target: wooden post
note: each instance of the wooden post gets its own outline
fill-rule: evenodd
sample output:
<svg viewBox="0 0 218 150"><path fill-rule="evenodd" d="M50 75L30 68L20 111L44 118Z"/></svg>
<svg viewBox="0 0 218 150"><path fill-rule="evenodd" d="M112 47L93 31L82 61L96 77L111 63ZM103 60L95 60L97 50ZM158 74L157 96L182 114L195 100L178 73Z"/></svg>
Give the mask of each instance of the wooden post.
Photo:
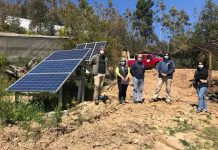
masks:
<svg viewBox="0 0 218 150"><path fill-rule="evenodd" d="M213 61L212 60L212 52L209 52L209 88L211 86L212 74L212 65Z"/></svg>
<svg viewBox="0 0 218 150"><path fill-rule="evenodd" d="M128 49L127 51L127 60L131 59L130 58L130 54Z"/></svg>
<svg viewBox="0 0 218 150"><path fill-rule="evenodd" d="M58 107L61 108L62 108L63 102L63 87L61 87L58 93Z"/></svg>

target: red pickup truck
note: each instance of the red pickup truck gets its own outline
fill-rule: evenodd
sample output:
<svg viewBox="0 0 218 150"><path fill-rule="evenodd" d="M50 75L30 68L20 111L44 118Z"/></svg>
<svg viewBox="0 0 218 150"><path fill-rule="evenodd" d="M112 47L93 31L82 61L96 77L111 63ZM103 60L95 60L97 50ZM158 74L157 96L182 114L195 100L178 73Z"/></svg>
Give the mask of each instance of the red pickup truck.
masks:
<svg viewBox="0 0 218 150"><path fill-rule="evenodd" d="M151 69L156 68L157 64L162 61L163 61L163 58L157 55L153 54L142 54L143 58L142 56L142 61L145 65L147 70L148 69ZM137 54L134 59L129 59L128 62L128 66L131 67L136 60L137 56Z"/></svg>

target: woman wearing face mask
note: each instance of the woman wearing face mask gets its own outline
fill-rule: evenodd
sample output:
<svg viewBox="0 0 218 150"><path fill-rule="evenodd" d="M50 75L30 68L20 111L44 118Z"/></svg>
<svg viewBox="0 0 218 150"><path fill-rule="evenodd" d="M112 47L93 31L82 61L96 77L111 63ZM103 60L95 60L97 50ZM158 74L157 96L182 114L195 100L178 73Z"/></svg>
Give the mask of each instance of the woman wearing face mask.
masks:
<svg viewBox="0 0 218 150"><path fill-rule="evenodd" d="M130 79L129 80L130 74L130 69L127 65L126 60L125 58L122 58L120 62L116 68L115 73L116 71L117 79L118 86L119 92L118 96L119 100L120 105L121 104L125 104L126 97L126 93L127 89Z"/></svg>
<svg viewBox="0 0 218 150"><path fill-rule="evenodd" d="M198 95L199 99L198 105L197 112L201 112L202 111L207 112L207 107L205 99L205 94L208 88L208 70L203 63L203 62L200 61L198 64L197 69L195 72L195 73L194 77L196 90Z"/></svg>

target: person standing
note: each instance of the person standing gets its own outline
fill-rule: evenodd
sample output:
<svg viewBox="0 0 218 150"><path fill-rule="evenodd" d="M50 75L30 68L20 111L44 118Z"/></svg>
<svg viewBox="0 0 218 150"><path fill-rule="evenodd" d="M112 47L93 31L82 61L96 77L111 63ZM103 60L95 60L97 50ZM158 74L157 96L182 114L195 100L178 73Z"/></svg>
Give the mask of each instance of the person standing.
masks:
<svg viewBox="0 0 218 150"><path fill-rule="evenodd" d="M92 71L93 76L94 74L94 92L93 99L96 105L100 104L99 103L99 97L101 94L101 89L103 85L104 81L106 75L109 75L108 62L108 60L106 56L105 55L104 47L101 47L100 50L99 54L94 55L91 59L90 64L91 65L93 66Z"/></svg>
<svg viewBox="0 0 218 150"><path fill-rule="evenodd" d="M122 58L120 62L116 68L115 73L116 71L117 79L118 86L119 92L118 96L119 100L120 105L121 104L125 104L126 97L126 93L130 79L129 80L130 74L130 68L128 66L125 58Z"/></svg>
<svg viewBox="0 0 218 150"><path fill-rule="evenodd" d="M175 64L173 60L171 58L169 53L166 53L165 52L163 61L159 63L157 67L158 75L158 80L155 92L151 101L151 102L156 101L157 101L159 95L163 84L164 84L165 81L166 83L166 94L167 92L166 98L166 102L170 104L172 102L171 93L171 86L173 78L173 74L175 70Z"/></svg>
<svg viewBox="0 0 218 150"><path fill-rule="evenodd" d="M198 106L197 111L198 112L204 111L202 112L207 112L207 105L205 99L205 93L207 92L208 86L208 69L204 66L206 65L202 63L204 62L199 61L197 68L197 70L195 72L194 78L196 90L199 98Z"/></svg>
<svg viewBox="0 0 218 150"><path fill-rule="evenodd" d="M133 77L133 87L134 85L133 92L133 102L136 103L143 103L143 94L144 80L144 76L146 68L143 62L142 61L142 56L140 53L137 57L137 61L133 64L131 70L130 69L131 74Z"/></svg>

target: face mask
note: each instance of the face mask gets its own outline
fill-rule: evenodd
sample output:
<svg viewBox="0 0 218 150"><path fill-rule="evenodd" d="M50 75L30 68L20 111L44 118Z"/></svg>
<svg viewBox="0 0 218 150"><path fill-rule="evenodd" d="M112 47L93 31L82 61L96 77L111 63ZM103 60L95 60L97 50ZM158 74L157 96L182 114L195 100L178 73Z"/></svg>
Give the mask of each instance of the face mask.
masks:
<svg viewBox="0 0 218 150"><path fill-rule="evenodd" d="M124 66L125 65L125 61L121 61L121 65Z"/></svg>
<svg viewBox="0 0 218 150"><path fill-rule="evenodd" d="M164 56L164 59L168 60L169 58L169 56Z"/></svg>
<svg viewBox="0 0 218 150"><path fill-rule="evenodd" d="M102 49L100 52L101 55L104 55L104 51Z"/></svg>
<svg viewBox="0 0 218 150"><path fill-rule="evenodd" d="M141 62L142 60L142 58L137 58L138 62Z"/></svg>
<svg viewBox="0 0 218 150"><path fill-rule="evenodd" d="M203 65L198 65L198 68L201 69L205 66Z"/></svg>

